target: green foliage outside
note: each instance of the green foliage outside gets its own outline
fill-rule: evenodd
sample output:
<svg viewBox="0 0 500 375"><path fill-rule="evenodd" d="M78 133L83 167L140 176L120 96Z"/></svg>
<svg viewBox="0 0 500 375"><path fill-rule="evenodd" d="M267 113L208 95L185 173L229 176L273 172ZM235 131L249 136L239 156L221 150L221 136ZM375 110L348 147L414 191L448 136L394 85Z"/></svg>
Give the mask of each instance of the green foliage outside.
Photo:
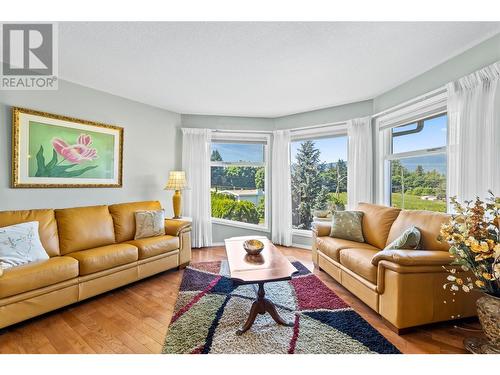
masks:
<svg viewBox="0 0 500 375"><path fill-rule="evenodd" d="M294 228L301 229L310 229L313 218L313 209L324 210L343 202L347 200L347 165L345 161L339 160L335 163L322 163L320 160L320 151L315 145L314 141L302 141L297 151L296 158L292 165L291 178L292 204L292 224Z"/></svg>
<svg viewBox="0 0 500 375"><path fill-rule="evenodd" d="M222 161L222 158L218 150L213 150L211 156L211 161Z"/></svg>
<svg viewBox="0 0 500 375"><path fill-rule="evenodd" d="M393 193L404 191L404 193L417 196L432 195L444 200L446 197L446 176L435 170L425 172L422 166L418 165L414 171L410 171L405 167L401 163L398 159L391 162L391 168L392 190Z"/></svg>
<svg viewBox="0 0 500 375"><path fill-rule="evenodd" d="M212 192L211 195L211 201L212 217L248 223L259 224L259 213L255 204L247 201L238 201L232 196L228 194L223 194Z"/></svg>
<svg viewBox="0 0 500 375"><path fill-rule="evenodd" d="M265 210L264 197L260 198L258 204L249 201L243 200L238 201L233 195L217 193L223 190L264 190L265 186L265 171L264 167L245 167L233 166L223 167L213 166L211 169L211 185L215 192L211 192L212 217L248 223L261 224L265 222ZM222 161L222 158L218 150L213 150L211 157L211 161Z"/></svg>
<svg viewBox="0 0 500 375"><path fill-rule="evenodd" d="M314 141L307 140L301 143L291 170L292 212L292 224L295 229L310 229L313 217L312 212L316 209L329 209L333 207L340 209L347 204L347 162L339 159L336 163L321 163L320 158L320 150L315 147ZM212 217L220 218L254 224L263 224L265 216L265 202L264 197L260 197L258 204L245 200L237 201L235 197L229 194L221 194L216 192L223 190L243 190L264 189L265 171L263 167L231 167L213 167L211 172L212 186L215 190L212 194ZM422 166L418 166L414 171L407 170L398 160L391 162L392 206L402 208L403 204L402 192L404 192L404 209L419 209L446 212L446 176L435 170L425 172ZM223 159L215 149L211 157L211 161L219 161ZM425 195L436 196L437 200L425 200L420 197Z"/></svg>
<svg viewBox="0 0 500 375"><path fill-rule="evenodd" d="M264 189L265 171L263 167L240 167L236 166L220 167L213 166L211 169L211 186L217 190L243 190Z"/></svg>
<svg viewBox="0 0 500 375"><path fill-rule="evenodd" d="M339 160L335 163L320 163L320 150L315 147L314 141L303 141L297 151L296 159L292 166L292 223L294 228L301 229L310 229L313 217L312 212L316 209L328 209L332 208L341 209L347 204L347 163L343 160ZM446 212L446 176L436 170L425 171L420 164L412 172L399 161L395 160L391 164L392 206L403 208L403 202L402 191L404 196L404 209L417 209ZM431 196L433 200L421 198L424 196Z"/></svg>
<svg viewBox="0 0 500 375"><path fill-rule="evenodd" d="M427 210L441 212L446 212L446 202L439 200L434 201L422 200L420 196L413 195L409 194L405 194L405 209L423 210ZM401 193L392 193L392 198L391 202L393 207L402 208L402 198ZM347 203L347 193L342 191L339 195L340 200L345 206ZM330 193L330 200L333 200L335 196L335 193Z"/></svg>
<svg viewBox="0 0 500 375"><path fill-rule="evenodd" d="M257 210L259 217L259 224L263 224L265 220L265 199L264 197L260 197L259 202L257 206Z"/></svg>
<svg viewBox="0 0 500 375"><path fill-rule="evenodd" d="M296 156L296 162L292 164L291 179L292 205L292 224L294 228L303 229L309 229L312 222L312 211L313 207L319 208L322 205L326 205L326 201L321 202L318 198L322 189L321 179L319 166L320 164L320 152L315 146L314 141L305 141L301 143ZM324 194L319 199L325 199Z"/></svg>
<svg viewBox="0 0 500 375"><path fill-rule="evenodd" d="M410 171L402 165L399 160L391 161L391 175L392 189L391 204L395 207L407 209L426 210L446 212L446 176L435 170L425 172L422 166L418 165L414 171ZM437 198L434 200L422 199L422 196L431 196Z"/></svg>
<svg viewBox="0 0 500 375"><path fill-rule="evenodd" d="M347 192L340 192L337 196L337 193L329 193L329 198L327 199L331 202L336 202L336 201L344 205L345 207L347 204Z"/></svg>
<svg viewBox="0 0 500 375"><path fill-rule="evenodd" d="M265 169L261 167L261 168L256 169L254 181L255 179L255 185L256 189L259 189L264 190L265 186Z"/></svg>
<svg viewBox="0 0 500 375"><path fill-rule="evenodd" d="M426 210L442 212L446 212L446 202L441 200L430 201L426 200L422 200L420 196L413 195L409 194L404 194L404 209L422 210ZM391 202L393 207L402 208L402 197L401 193L392 193L392 198Z"/></svg>

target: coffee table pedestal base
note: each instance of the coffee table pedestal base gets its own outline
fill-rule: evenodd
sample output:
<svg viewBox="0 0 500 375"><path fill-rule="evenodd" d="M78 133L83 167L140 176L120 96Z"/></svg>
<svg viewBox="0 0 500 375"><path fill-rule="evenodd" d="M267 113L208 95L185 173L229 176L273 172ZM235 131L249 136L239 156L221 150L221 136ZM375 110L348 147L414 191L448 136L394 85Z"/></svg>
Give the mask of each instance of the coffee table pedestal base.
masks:
<svg viewBox="0 0 500 375"><path fill-rule="evenodd" d="M281 325L290 326L290 327L294 325L293 323L289 323L283 320L279 315L273 302L265 298L264 283L258 283L259 286L257 296L257 300L253 302L248 318L243 327L236 332L237 335L241 335L245 332L250 329L254 322L258 314L262 314L269 313L275 322Z"/></svg>

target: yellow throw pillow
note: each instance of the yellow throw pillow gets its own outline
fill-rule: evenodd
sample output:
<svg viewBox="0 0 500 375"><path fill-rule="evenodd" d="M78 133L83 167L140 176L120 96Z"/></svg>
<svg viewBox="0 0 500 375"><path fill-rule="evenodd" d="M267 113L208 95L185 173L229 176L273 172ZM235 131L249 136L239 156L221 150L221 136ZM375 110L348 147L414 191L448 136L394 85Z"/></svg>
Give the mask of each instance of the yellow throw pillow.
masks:
<svg viewBox="0 0 500 375"><path fill-rule="evenodd" d="M136 230L134 239L138 239L165 235L165 215L163 210L155 210L153 211L139 211L135 212Z"/></svg>

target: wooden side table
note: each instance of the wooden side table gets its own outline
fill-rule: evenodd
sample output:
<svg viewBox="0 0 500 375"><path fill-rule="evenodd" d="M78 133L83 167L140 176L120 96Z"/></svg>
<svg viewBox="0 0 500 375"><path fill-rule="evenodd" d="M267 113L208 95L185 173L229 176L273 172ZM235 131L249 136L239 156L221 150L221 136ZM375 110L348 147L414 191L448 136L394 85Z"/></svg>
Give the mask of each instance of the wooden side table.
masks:
<svg viewBox="0 0 500 375"><path fill-rule="evenodd" d="M225 240L225 245L231 279L238 285L253 284L258 284L257 298L253 303L248 317L242 328L237 331L237 335L240 335L247 331L253 324L258 314L262 314L269 313L275 322L281 325L292 326L295 324L284 321L279 315L273 302L265 297L264 283L289 280L297 270L285 256L281 254L277 248L272 244L270 240L264 237L257 238L264 243L264 248L260 254L252 256L248 255L243 247L243 242L250 237L234 237Z"/></svg>

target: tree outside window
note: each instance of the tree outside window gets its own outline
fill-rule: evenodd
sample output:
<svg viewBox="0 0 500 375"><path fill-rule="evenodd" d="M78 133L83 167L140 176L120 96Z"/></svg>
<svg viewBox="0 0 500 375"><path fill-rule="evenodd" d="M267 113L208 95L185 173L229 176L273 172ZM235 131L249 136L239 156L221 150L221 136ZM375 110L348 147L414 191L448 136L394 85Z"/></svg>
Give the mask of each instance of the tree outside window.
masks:
<svg viewBox="0 0 500 375"><path fill-rule="evenodd" d="M343 209L347 201L347 137L343 136L292 142L291 188L292 198L292 224L294 229L310 230L313 222L313 210L338 209Z"/></svg>

